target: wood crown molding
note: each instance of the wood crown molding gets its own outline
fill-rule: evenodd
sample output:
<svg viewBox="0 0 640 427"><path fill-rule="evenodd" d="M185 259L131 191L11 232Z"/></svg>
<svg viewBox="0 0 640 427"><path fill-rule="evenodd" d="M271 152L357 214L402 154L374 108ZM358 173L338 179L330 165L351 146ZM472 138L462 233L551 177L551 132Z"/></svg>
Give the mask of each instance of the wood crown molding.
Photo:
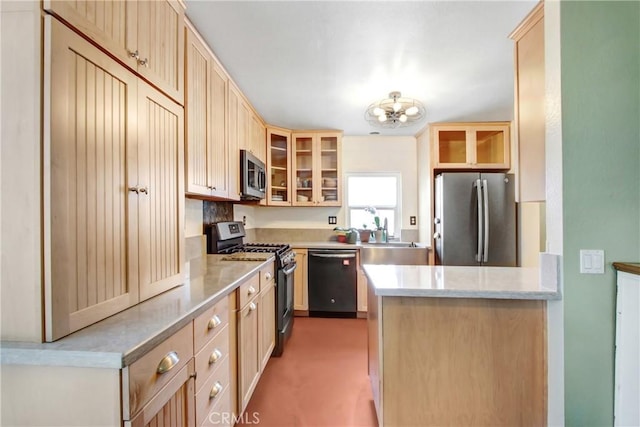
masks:
<svg viewBox="0 0 640 427"><path fill-rule="evenodd" d="M532 10L523 20L512 32L509 36L509 38L515 41L519 40L539 21L544 17L544 1L542 0L535 6Z"/></svg>

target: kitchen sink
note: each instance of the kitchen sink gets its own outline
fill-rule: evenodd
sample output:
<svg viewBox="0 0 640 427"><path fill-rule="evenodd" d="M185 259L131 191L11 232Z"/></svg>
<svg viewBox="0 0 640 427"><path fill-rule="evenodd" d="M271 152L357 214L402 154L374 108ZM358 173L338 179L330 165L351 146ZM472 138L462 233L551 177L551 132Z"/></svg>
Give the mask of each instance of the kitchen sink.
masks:
<svg viewBox="0 0 640 427"><path fill-rule="evenodd" d="M424 247L416 247L413 243L405 242L390 242L388 243L364 245L360 248L361 264L382 264L405 265L428 265L428 248Z"/></svg>

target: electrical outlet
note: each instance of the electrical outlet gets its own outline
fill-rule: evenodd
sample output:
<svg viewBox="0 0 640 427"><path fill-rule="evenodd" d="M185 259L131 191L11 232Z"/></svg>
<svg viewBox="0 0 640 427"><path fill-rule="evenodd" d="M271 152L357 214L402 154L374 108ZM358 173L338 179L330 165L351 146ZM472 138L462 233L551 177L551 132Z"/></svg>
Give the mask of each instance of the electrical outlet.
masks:
<svg viewBox="0 0 640 427"><path fill-rule="evenodd" d="M247 226L246 225L247 220L246 222L246 216L243 216L242 219L243 226Z"/></svg>
<svg viewBox="0 0 640 427"><path fill-rule="evenodd" d="M337 224L337 217L335 216L328 216L328 224L333 225Z"/></svg>
<svg viewBox="0 0 640 427"><path fill-rule="evenodd" d="M416 225L417 221L416 216L410 216L410 225Z"/></svg>

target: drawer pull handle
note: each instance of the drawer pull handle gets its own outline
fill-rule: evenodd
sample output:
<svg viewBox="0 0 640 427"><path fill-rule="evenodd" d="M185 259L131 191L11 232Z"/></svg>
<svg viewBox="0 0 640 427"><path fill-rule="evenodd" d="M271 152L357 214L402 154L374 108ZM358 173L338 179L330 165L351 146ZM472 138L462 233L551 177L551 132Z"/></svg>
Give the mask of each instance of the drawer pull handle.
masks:
<svg viewBox="0 0 640 427"><path fill-rule="evenodd" d="M157 374L163 374L169 371L178 364L180 360L177 353L175 351L171 351L161 360L157 368Z"/></svg>
<svg viewBox="0 0 640 427"><path fill-rule="evenodd" d="M256 289L252 286L250 286L247 291L248 295L251 295L255 293L256 291Z"/></svg>
<svg viewBox="0 0 640 427"><path fill-rule="evenodd" d="M272 278L272 274L268 272L268 273L265 274L265 279L267 280L271 280Z"/></svg>
<svg viewBox="0 0 640 427"><path fill-rule="evenodd" d="M222 322L218 315L215 315L209 320L208 325L208 330L213 329L220 325Z"/></svg>
<svg viewBox="0 0 640 427"><path fill-rule="evenodd" d="M257 307L255 303L251 302L249 306L249 310L252 311L256 310Z"/></svg>
<svg viewBox="0 0 640 427"><path fill-rule="evenodd" d="M222 356L222 354L220 350L216 349L211 353L209 360L209 363L210 365L216 363Z"/></svg>
<svg viewBox="0 0 640 427"><path fill-rule="evenodd" d="M210 392L210 399L214 399L222 390L223 388L222 384L218 381L217 381L215 385L212 388Z"/></svg>

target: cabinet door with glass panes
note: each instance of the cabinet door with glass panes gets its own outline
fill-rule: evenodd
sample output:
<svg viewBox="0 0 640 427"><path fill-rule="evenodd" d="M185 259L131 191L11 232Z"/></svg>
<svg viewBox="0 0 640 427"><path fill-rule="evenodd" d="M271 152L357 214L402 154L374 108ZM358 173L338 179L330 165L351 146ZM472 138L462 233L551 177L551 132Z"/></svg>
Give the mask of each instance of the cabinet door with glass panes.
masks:
<svg viewBox="0 0 640 427"><path fill-rule="evenodd" d="M307 133L292 133L292 185L294 189L293 206L341 206L341 185L340 181L341 157L341 132L309 132Z"/></svg>
<svg viewBox="0 0 640 427"><path fill-rule="evenodd" d="M510 126L508 122L481 122L479 123L440 123L431 125L433 148L433 169L510 169Z"/></svg>
<svg viewBox="0 0 640 427"><path fill-rule="evenodd" d="M268 173L267 180L267 204L273 206L291 206L291 198L292 194L291 183L291 142L290 131L272 127L267 127L267 165Z"/></svg>

